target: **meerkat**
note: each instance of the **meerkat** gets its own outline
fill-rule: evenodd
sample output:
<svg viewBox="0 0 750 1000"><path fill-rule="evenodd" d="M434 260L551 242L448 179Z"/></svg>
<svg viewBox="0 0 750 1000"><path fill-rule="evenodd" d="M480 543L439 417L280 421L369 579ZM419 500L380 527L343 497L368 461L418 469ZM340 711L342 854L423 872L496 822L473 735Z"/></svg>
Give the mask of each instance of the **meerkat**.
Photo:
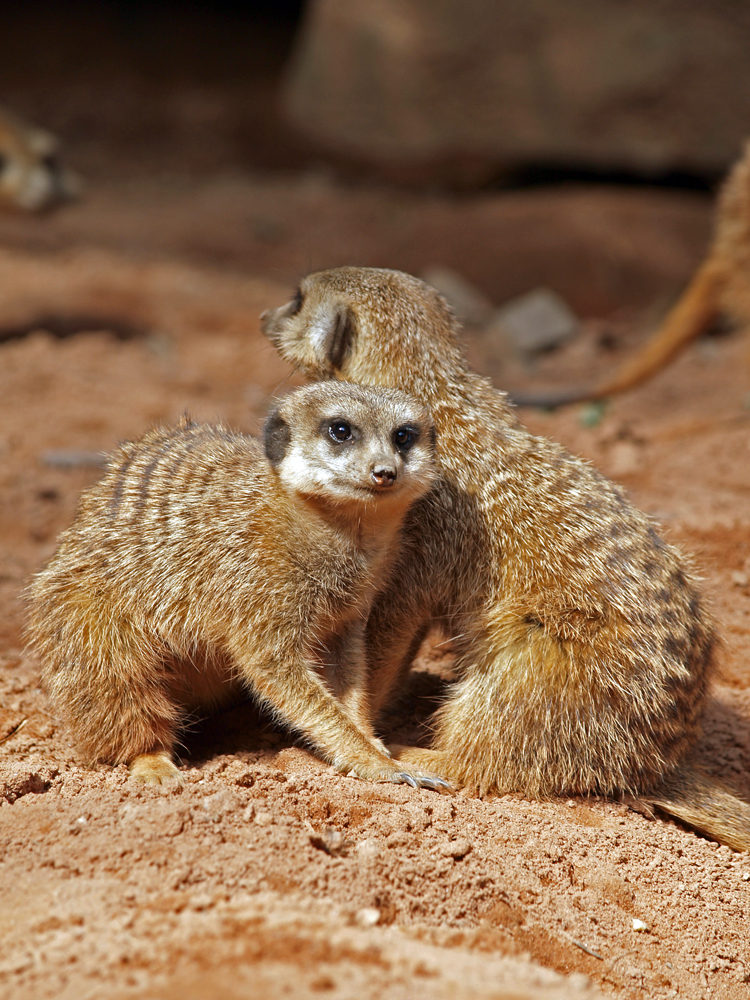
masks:
<svg viewBox="0 0 750 1000"><path fill-rule="evenodd" d="M401 748L399 759L485 793L517 791L534 798L563 794L638 795L738 849L750 847L750 808L701 774L689 763L713 667L716 634L686 561L628 501L622 489L556 443L530 434L519 422L503 393L469 369L459 343L459 328L446 302L424 282L396 271L346 267L307 276L290 303L262 314L262 328L284 358L313 380L343 379L410 392L430 407L437 431L437 479L431 491L408 511L391 583L375 600L366 632L372 708L377 711L399 685L429 627L437 624L451 637L456 653L456 681L436 715L431 749Z"/></svg>
<svg viewBox="0 0 750 1000"><path fill-rule="evenodd" d="M738 325L750 325L750 141L747 141L742 155L725 180L718 198L713 239L707 255L683 293L668 313L655 333L635 356L625 363L620 370L597 386L555 389L510 393L516 405L551 407L589 400L600 400L626 391L642 383L663 368L686 346L706 331L723 315Z"/></svg>
<svg viewBox="0 0 750 1000"><path fill-rule="evenodd" d="M81 184L77 176L61 165L58 159L59 141L53 134L29 124L4 108L0 107L0 206L33 212L43 210L61 202L77 198L80 194Z"/></svg>
<svg viewBox="0 0 750 1000"><path fill-rule="evenodd" d="M365 779L446 789L441 778L395 762L373 732L365 678L364 630L373 596L388 576L406 509L429 489L434 479L434 427L426 407L399 391L332 383L308 386L286 397L266 420L263 443L225 427L194 424L185 418L178 426L155 429L113 454L103 479L83 495L74 524L61 535L56 553L32 582L30 638L42 658L44 685L87 762L128 763L135 779L158 783L179 775L171 755L181 726L191 712L217 708L243 687L304 736L339 771Z"/></svg>

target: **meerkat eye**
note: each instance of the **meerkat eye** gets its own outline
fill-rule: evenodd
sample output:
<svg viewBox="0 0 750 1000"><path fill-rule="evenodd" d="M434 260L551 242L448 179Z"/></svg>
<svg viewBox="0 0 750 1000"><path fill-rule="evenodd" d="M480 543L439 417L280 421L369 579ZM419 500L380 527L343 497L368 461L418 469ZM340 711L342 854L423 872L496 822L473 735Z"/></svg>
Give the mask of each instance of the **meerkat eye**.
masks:
<svg viewBox="0 0 750 1000"><path fill-rule="evenodd" d="M328 432L331 439L339 443L352 439L352 429L348 422L341 420L336 420L329 425Z"/></svg>
<svg viewBox="0 0 750 1000"><path fill-rule="evenodd" d="M298 314L302 306L304 297L300 289L298 289L290 303L289 316L292 317Z"/></svg>
<svg viewBox="0 0 750 1000"><path fill-rule="evenodd" d="M401 451L406 451L410 449L416 441L418 437L418 432L415 428L408 426L404 426L397 429L393 435L393 440L396 447Z"/></svg>

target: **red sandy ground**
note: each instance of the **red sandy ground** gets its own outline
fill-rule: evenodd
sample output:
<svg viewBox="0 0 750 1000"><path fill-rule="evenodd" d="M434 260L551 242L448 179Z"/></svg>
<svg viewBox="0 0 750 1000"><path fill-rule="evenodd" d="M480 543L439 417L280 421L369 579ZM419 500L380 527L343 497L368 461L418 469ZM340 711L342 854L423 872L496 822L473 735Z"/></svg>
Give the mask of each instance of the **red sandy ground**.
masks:
<svg viewBox="0 0 750 1000"><path fill-rule="evenodd" d="M0 218L0 329L32 330L0 347L0 998L256 998L281 995L374 998L626 997L745 998L750 994L750 860L674 824L598 798L529 803L514 796L486 799L370 784L338 776L248 704L207 720L185 737L183 785L153 789L130 784L124 767L84 769L38 688L38 661L23 649L23 587L73 516L77 496L97 475L96 467L51 465L60 452L105 450L183 412L256 430L272 393L291 384L287 369L259 334L258 313L288 297L297 274L321 265L360 263L419 268L450 263L497 301L546 282L591 320L578 340L529 371L516 363L489 371L499 386L574 381L602 372L633 349L649 307L673 294L703 253L711 206L704 196L577 189L456 199L336 185L320 176L267 180L235 175L202 181L102 184L80 205L43 219ZM738 333L699 342L650 384L612 403L596 426L585 427L580 407L554 415L524 413L534 430L554 436L622 482L672 539L696 555L723 636L722 673L706 720L703 753L706 766L750 797L750 419L747 339ZM425 650L402 708L384 719L383 732L399 740L426 739L429 714L450 671L450 651ZM477 363L489 365L493 347L477 339L467 345ZM71 317L90 332L54 337Z"/></svg>

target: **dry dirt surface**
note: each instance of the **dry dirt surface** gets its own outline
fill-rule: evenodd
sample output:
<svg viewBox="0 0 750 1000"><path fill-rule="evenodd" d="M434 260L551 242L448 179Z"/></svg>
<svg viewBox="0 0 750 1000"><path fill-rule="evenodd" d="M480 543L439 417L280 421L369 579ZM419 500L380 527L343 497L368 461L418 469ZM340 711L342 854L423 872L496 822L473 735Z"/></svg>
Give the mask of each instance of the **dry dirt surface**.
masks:
<svg viewBox="0 0 750 1000"><path fill-rule="evenodd" d="M72 520L78 493L98 477L97 454L183 412L256 431L273 395L295 383L258 331L259 311L284 300L308 264L458 265L496 299L552 280L587 319L580 338L529 371L520 365L489 372L502 387L598 374L633 348L638 310L672 292L701 256L711 205L693 196L611 191L479 196L450 204L439 197L340 190L318 179L265 183L234 177L203 186L102 189L53 218L0 220L0 950L0 998L259 998L263 997L400 998L747 998L750 994L750 859L626 803L580 798L539 803L510 796L483 799L360 782L337 775L249 703L198 723L184 738L182 784L151 789L130 783L125 767L83 768L39 688L39 663L23 646L24 585L53 550L57 533ZM706 767L750 797L750 378L747 336L740 331L694 344L667 372L605 409L523 414L535 431L556 437L621 481L671 538L695 555L724 638L721 667L700 750ZM431 644L422 651L403 705L382 720L383 734L400 742L429 739L429 716L451 674L450 647ZM487 345L468 343L479 362Z"/></svg>

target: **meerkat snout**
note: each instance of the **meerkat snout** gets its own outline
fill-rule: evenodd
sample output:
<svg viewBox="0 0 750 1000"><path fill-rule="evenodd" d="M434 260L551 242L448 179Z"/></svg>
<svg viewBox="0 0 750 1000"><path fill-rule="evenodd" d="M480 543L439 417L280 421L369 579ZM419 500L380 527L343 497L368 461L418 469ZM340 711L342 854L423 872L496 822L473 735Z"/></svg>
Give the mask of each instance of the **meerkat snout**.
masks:
<svg viewBox="0 0 750 1000"><path fill-rule="evenodd" d="M374 466L371 473L371 477L376 486L383 488L390 488L395 483L397 476L397 472L394 467L379 464Z"/></svg>

